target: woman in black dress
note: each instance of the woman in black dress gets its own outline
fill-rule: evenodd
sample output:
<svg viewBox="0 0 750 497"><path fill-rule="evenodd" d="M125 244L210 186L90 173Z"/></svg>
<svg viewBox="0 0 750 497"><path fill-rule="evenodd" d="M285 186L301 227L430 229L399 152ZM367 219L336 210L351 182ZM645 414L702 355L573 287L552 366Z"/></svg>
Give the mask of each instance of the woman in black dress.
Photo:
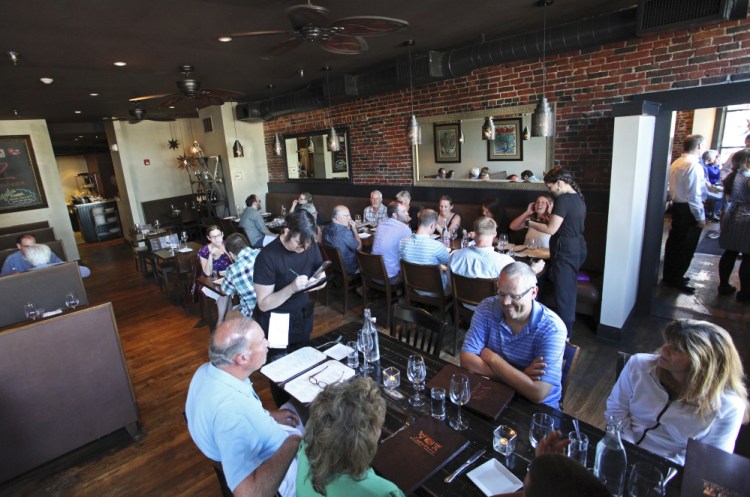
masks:
<svg viewBox="0 0 750 497"><path fill-rule="evenodd" d="M555 310L566 326L568 337L570 337L575 317L578 272L587 255L587 246L583 236L586 213L586 206L581 192L571 173L563 168L557 167L548 172L544 177L544 181L549 191L556 199L548 223L527 220L528 227L551 235L550 244L550 259L546 277L551 281L554 294Z"/></svg>

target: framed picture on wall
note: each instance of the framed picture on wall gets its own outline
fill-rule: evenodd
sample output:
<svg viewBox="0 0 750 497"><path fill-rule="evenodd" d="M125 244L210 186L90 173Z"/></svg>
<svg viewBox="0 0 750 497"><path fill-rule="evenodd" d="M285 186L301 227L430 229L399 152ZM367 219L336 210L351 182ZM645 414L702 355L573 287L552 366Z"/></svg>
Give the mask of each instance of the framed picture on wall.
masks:
<svg viewBox="0 0 750 497"><path fill-rule="evenodd" d="M520 118L512 119L498 119L494 120L496 131L496 135L495 140L487 141L487 161L519 161L523 160L523 143L521 136L522 123Z"/></svg>
<svg viewBox="0 0 750 497"><path fill-rule="evenodd" d="M457 163L461 162L461 144L459 139L461 135L461 123L437 124L434 125L434 139L435 163Z"/></svg>
<svg viewBox="0 0 750 497"><path fill-rule="evenodd" d="M0 213L7 213L48 207L41 178L29 135L21 136L0 136Z"/></svg>

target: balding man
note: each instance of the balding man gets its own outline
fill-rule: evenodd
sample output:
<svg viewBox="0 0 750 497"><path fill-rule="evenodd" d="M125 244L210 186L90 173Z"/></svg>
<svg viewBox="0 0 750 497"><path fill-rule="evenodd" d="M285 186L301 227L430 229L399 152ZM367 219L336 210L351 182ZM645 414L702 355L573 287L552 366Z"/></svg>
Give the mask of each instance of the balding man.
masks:
<svg viewBox="0 0 750 497"><path fill-rule="evenodd" d="M278 491L283 497L294 496L297 466L295 457L301 438L299 418L292 410L284 409L270 412L264 409L248 378L266 362L268 343L259 325L251 319L244 318L225 321L215 330L209 349L209 362L199 367L190 383L186 405L188 428L194 442L207 458L221 463L228 486L235 496L272 496Z"/></svg>
<svg viewBox="0 0 750 497"><path fill-rule="evenodd" d="M538 290L536 276L530 267L523 263L515 262L503 267L497 283L498 294L481 301L474 314L460 356L461 366L474 372L503 382L534 403L542 403L558 408L562 390L561 383L563 354L567 335L566 327L556 314L535 300Z"/></svg>
<svg viewBox="0 0 750 497"><path fill-rule="evenodd" d="M18 237L16 245L18 250L10 254L5 260L0 271L0 275L6 275L31 270L33 267L26 257L26 250L37 243L35 236L31 234L23 234ZM64 262L53 252L49 262L53 264Z"/></svg>
<svg viewBox="0 0 750 497"><path fill-rule="evenodd" d="M382 202L383 198L382 193L377 190L373 190L370 195L370 203L371 205L365 208L363 214L363 219L365 223L368 223L373 226L377 226L380 222L386 218L387 211L385 206Z"/></svg>
<svg viewBox="0 0 750 497"><path fill-rule="evenodd" d="M352 219L348 207L341 205L336 205L332 211L331 216L332 222L325 226L323 233L323 240L322 242L324 246L338 249L341 255L345 270L349 275L356 274L359 270L356 258L356 251L361 249L362 243L357 230L356 222Z"/></svg>

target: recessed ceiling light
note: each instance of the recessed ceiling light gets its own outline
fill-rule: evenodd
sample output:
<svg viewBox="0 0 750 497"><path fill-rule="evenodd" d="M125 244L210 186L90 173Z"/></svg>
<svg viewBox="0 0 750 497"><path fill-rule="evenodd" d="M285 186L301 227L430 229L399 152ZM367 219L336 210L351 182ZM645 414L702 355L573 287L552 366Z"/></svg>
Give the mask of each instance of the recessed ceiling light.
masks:
<svg viewBox="0 0 750 497"><path fill-rule="evenodd" d="M75 110L74 113L76 114L80 114L83 112L80 110Z"/></svg>
<svg viewBox="0 0 750 497"><path fill-rule="evenodd" d="M114 62L114 65L119 67L123 67L127 65L127 63L122 61L116 61L118 62Z"/></svg>
<svg viewBox="0 0 750 497"><path fill-rule="evenodd" d="M111 119L107 116L105 116L101 118L103 119L101 120L107 120Z"/></svg>
<svg viewBox="0 0 750 497"><path fill-rule="evenodd" d="M44 77L40 78L40 81L48 85L53 83L54 81L54 79L49 77Z"/></svg>
<svg viewBox="0 0 750 497"><path fill-rule="evenodd" d="M171 105L167 108L173 109L177 108L173 105Z"/></svg>
<svg viewBox="0 0 750 497"><path fill-rule="evenodd" d="M218 38L218 41L223 43L230 42L232 41L232 37L227 36L223 36Z"/></svg>
<svg viewBox="0 0 750 497"><path fill-rule="evenodd" d="M88 94L93 97L99 96L99 93L98 93L93 92Z"/></svg>
<svg viewBox="0 0 750 497"><path fill-rule="evenodd" d="M79 135L78 138L84 138L84 135Z"/></svg>

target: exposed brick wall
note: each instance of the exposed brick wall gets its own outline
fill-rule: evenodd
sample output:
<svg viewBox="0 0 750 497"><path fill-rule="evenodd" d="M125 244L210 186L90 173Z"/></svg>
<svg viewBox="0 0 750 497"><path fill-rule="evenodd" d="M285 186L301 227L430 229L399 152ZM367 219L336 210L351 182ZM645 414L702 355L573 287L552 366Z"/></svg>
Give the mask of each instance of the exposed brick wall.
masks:
<svg viewBox="0 0 750 497"><path fill-rule="evenodd" d="M750 74L750 19L657 35L611 44L594 49L573 51L547 57L547 95L557 106L555 164L571 169L585 190L607 190L609 185L613 126L612 107L637 94L721 83L734 74ZM410 111L408 89L336 105L332 110L334 123L350 127L354 184L409 185L412 181L411 151L405 143L404 130ZM477 70L467 76L414 88L415 112L418 117L501 106L537 103L541 89L541 60L535 59ZM279 118L265 125L270 182L285 180L283 159L272 157L273 134L326 128L324 110ZM387 169L378 168L378 164L388 164Z"/></svg>
<svg viewBox="0 0 750 497"><path fill-rule="evenodd" d="M680 111L676 112L674 137L673 138L671 155L672 157L672 161L676 160L682 153L684 140L692 131L694 118L694 113L693 109L688 111ZM710 136L706 138L710 140Z"/></svg>

